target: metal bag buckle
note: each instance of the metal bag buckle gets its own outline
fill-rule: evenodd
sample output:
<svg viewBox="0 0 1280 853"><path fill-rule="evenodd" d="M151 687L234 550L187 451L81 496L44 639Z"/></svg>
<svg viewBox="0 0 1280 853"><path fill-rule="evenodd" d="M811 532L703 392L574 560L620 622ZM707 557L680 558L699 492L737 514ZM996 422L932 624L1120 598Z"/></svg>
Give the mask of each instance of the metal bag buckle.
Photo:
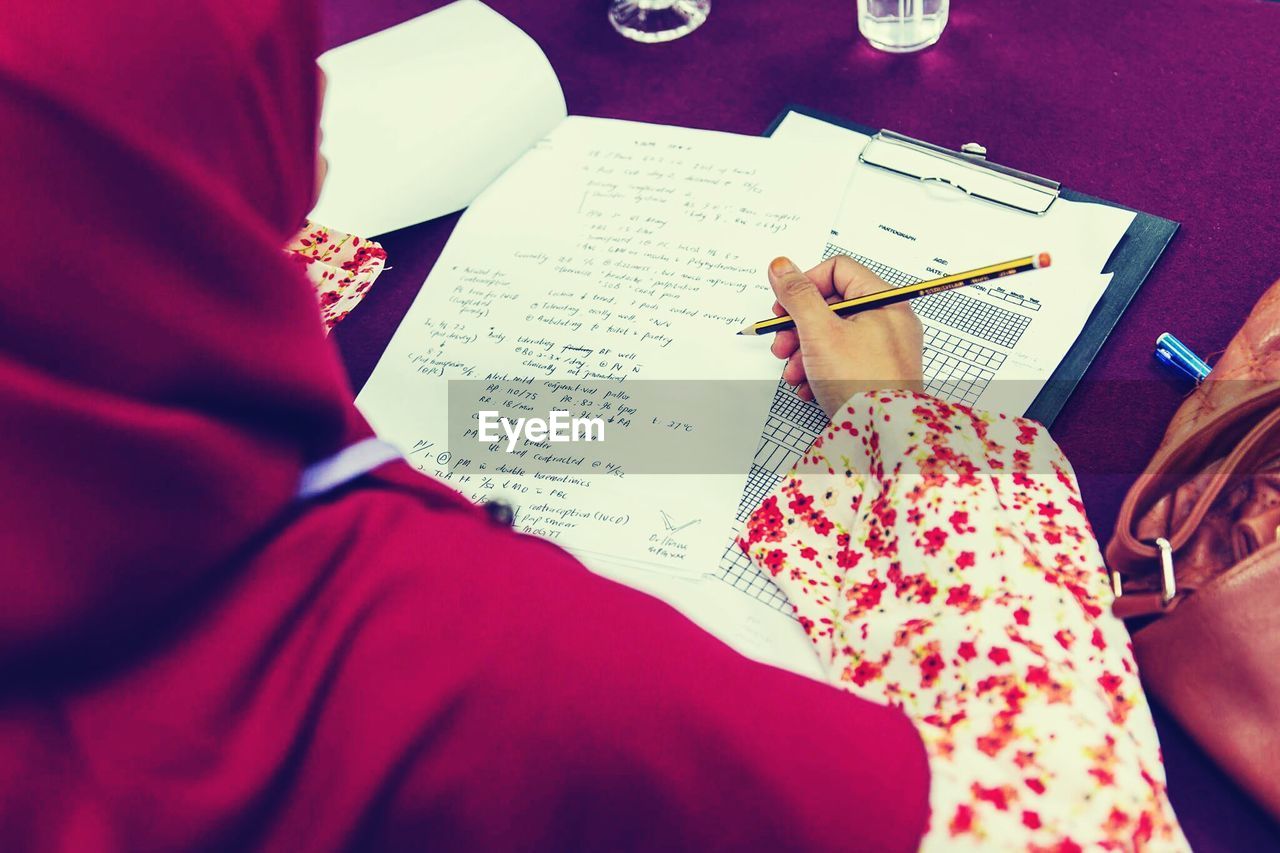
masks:
<svg viewBox="0 0 1280 853"><path fill-rule="evenodd" d="M1177 591L1173 557L1173 550L1170 542L1165 537L1159 537L1154 541L1160 553L1161 571L1161 606L1166 608L1176 595ZM1122 579L1119 573L1114 571L1109 571L1112 589L1117 600L1125 596L1122 586Z"/></svg>

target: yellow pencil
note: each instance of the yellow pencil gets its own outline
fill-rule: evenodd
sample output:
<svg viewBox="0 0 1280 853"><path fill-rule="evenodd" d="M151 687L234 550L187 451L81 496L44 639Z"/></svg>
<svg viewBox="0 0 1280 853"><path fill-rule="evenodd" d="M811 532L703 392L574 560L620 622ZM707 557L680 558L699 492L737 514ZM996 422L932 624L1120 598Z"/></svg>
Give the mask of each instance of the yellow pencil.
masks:
<svg viewBox="0 0 1280 853"><path fill-rule="evenodd" d="M843 317L865 310L877 308L931 294L1050 266L1050 256L1046 251L1037 254L935 279L867 294L829 304L830 309L839 316ZM764 335L795 328L795 322L788 314L754 323L739 331L739 335Z"/></svg>

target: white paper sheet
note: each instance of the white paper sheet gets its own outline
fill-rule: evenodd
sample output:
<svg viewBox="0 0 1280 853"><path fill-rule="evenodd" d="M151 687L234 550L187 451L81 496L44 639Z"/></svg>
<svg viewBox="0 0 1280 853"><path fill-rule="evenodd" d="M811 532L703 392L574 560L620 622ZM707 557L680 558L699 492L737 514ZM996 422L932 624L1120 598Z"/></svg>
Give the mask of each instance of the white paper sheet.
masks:
<svg viewBox="0 0 1280 853"><path fill-rule="evenodd" d="M790 614L790 609L782 610L772 604L772 597L757 598L733 588L714 575L683 577L661 572L652 572L605 562L591 567L598 573L666 601L695 623L746 657L818 680L824 680L823 669L812 642L799 623Z"/></svg>
<svg viewBox="0 0 1280 853"><path fill-rule="evenodd" d="M1134 213L1103 205L1058 199L1044 216L1036 216L971 199L959 192L904 178L871 166L856 167L840 213L833 222L826 254L852 254L896 286L1045 251L1052 255L1052 267L1012 277L995 285L978 285L916 300L911 303L925 326L925 380L931 393L985 409L1023 415L1078 336L1109 280L1100 270L1133 220ZM868 136L793 112L775 131L774 138L815 151L844 152L830 155L834 164L856 159Z"/></svg>
<svg viewBox="0 0 1280 853"><path fill-rule="evenodd" d="M474 202L461 221L356 403L382 437L400 445L412 462L479 500L501 497L517 505L517 526L555 539L592 566L624 562L636 568L702 576L717 564L780 366L760 342L735 335L752 318L768 313L772 298L764 271L770 258L784 253L805 264L816 262L826 225L837 211L844 181L831 182L830 171L771 139L573 116L569 117ZM650 422L683 424L663 439L673 454L686 440L710 436L733 465L718 473L600 475L585 467L566 480L538 479L518 470L459 469L455 457L467 447L448 447L448 380L589 380L606 374L619 386L657 380L668 382L633 419L637 430ZM742 380L724 405L689 404L690 389L712 394L726 380ZM726 430L712 415L730 407L738 428Z"/></svg>
<svg viewBox="0 0 1280 853"><path fill-rule="evenodd" d="M844 202L830 230L826 254L852 254L893 284L903 284L1047 250L1054 259L1051 268L1008 278L997 287L976 286L912 301L926 331L925 369L928 388L934 394L993 411L1023 414L1077 337L1112 276L1099 272L1130 224L1133 213L1106 206L1058 199L1046 215L1037 217L971 199L948 190L936 195L928 186L871 167L856 166ZM773 402L752 463L737 519L740 524L803 454L827 422L821 410L780 385ZM848 163L855 163L868 136L792 112L772 137L802 149L816 161L827 163L840 180ZM790 612L781 591L727 539L715 578L755 599L737 607L739 621L748 619L762 603ZM733 622L735 617L720 613L721 622Z"/></svg>
<svg viewBox="0 0 1280 853"><path fill-rule="evenodd" d="M513 24L478 0L461 0L391 28L326 52L318 60L328 79L322 116L323 151L330 168L310 219L350 233L372 236L460 210L566 115L565 100L556 76L537 44Z"/></svg>

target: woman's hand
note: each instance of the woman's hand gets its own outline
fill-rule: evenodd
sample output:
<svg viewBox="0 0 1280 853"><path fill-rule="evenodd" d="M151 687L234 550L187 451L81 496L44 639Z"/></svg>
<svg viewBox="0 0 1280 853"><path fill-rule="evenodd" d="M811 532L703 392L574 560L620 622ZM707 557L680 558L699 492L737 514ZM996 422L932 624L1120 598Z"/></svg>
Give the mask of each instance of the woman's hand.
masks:
<svg viewBox="0 0 1280 853"><path fill-rule="evenodd" d="M800 397L816 401L830 417L853 395L862 391L897 389L922 391L922 326L914 313L905 301L840 319L826 305L831 302L888 289L889 285L865 267L845 256L836 256L803 273L787 258L779 257L770 264L769 279L778 301L773 306L775 315L789 314L795 321L796 329L777 333L771 349L774 355L787 361L782 374L784 380L799 387Z"/></svg>

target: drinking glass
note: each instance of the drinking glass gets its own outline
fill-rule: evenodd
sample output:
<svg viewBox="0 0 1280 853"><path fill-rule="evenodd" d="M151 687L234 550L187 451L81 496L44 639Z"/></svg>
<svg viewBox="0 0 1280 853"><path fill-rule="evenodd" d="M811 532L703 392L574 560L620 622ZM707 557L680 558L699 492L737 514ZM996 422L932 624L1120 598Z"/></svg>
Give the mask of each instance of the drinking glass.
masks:
<svg viewBox="0 0 1280 853"><path fill-rule="evenodd" d="M857 0L858 24L861 34L875 47L883 51L899 53L919 50L934 44L939 38L948 20L949 0Z"/></svg>
<svg viewBox="0 0 1280 853"><path fill-rule="evenodd" d="M711 0L611 0L608 14L610 22L619 33L626 37L640 42L655 43L670 41L681 37L691 32L703 23L710 11Z"/></svg>

